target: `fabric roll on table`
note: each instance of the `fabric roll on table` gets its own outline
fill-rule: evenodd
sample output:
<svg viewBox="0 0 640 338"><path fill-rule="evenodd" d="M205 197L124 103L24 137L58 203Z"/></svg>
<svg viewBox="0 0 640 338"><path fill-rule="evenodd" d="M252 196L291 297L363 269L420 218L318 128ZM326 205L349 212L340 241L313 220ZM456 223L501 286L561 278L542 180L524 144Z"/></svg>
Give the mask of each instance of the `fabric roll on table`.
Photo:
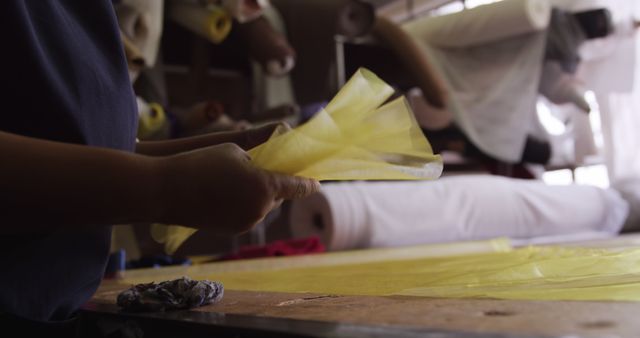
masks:
<svg viewBox="0 0 640 338"><path fill-rule="evenodd" d="M587 186L548 186L541 182L512 179L495 176L473 175L442 178L438 181L424 182L358 182L323 185L321 192L299 201L294 201L291 207L290 221L294 237L319 236L330 251L375 247L389 247L507 237L514 239L530 239L590 233L613 235L620 231L628 213L628 205L616 191Z"/></svg>

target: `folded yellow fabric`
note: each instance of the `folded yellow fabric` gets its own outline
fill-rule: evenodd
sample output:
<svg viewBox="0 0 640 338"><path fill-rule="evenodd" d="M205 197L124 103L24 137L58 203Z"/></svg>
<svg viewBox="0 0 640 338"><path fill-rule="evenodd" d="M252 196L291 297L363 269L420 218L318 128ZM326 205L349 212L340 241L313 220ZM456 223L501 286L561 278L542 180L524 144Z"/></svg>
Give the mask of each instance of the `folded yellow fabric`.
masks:
<svg viewBox="0 0 640 338"><path fill-rule="evenodd" d="M430 145L420 129L410 108L402 96L383 105L395 91L367 69L360 69L345 85L330 103L308 122L284 134L275 135L265 143L249 151L253 163L266 170L323 180L400 180L433 179L439 177L442 171L442 162L439 155L434 155Z"/></svg>
<svg viewBox="0 0 640 338"><path fill-rule="evenodd" d="M311 120L295 129L282 133L276 133L266 142L249 151L253 164L265 170L321 180L410 180L435 179L441 175L443 167L440 155L434 155L431 147L416 121L413 113L403 96L386 103L394 92L393 88L367 69L359 69L324 109L317 113ZM163 239L167 253L171 254L194 232L189 228L157 226L154 230L157 238Z"/></svg>
<svg viewBox="0 0 640 338"><path fill-rule="evenodd" d="M154 223L150 228L151 237L157 242L164 245L165 252L170 255L174 254L183 243L197 231L197 229L176 225L167 225Z"/></svg>
<svg viewBox="0 0 640 338"><path fill-rule="evenodd" d="M374 295L378 296L399 295L446 298L483 298L540 300L640 301L640 249L613 251L593 249L540 247L530 247L512 251L449 257L391 261L376 263L342 265L249 272L233 272L213 274L205 277L221 281L226 289L281 292L302 292L345 295Z"/></svg>

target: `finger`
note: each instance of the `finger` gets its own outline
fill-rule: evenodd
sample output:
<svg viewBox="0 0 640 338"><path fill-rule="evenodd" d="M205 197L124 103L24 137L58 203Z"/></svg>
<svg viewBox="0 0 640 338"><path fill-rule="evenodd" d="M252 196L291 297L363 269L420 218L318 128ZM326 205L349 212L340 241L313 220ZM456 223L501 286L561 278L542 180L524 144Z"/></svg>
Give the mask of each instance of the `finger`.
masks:
<svg viewBox="0 0 640 338"><path fill-rule="evenodd" d="M318 181L311 179L294 176L271 173L271 178L275 192L275 197L285 199L295 199L305 197L320 190L320 184Z"/></svg>
<svg viewBox="0 0 640 338"><path fill-rule="evenodd" d="M223 144L212 146L212 148L224 149L224 151L234 158L236 158L242 161L250 162L251 161L251 157L250 156L246 151L236 144L232 143L223 143Z"/></svg>
<svg viewBox="0 0 640 338"><path fill-rule="evenodd" d="M273 203L271 209L272 210L276 209L281 206L284 200L280 198L280 199L273 200L275 201Z"/></svg>
<svg viewBox="0 0 640 338"><path fill-rule="evenodd" d="M291 127L287 123L283 122L278 122L276 123L271 123L261 127L254 129L248 130L246 134L245 148L250 149L261 144L265 142L273 135L280 135L285 133L291 130Z"/></svg>
<svg viewBox="0 0 640 338"><path fill-rule="evenodd" d="M283 134L291 130L292 130L292 128L288 123L284 122L278 122L275 127L273 133L274 134L278 135Z"/></svg>

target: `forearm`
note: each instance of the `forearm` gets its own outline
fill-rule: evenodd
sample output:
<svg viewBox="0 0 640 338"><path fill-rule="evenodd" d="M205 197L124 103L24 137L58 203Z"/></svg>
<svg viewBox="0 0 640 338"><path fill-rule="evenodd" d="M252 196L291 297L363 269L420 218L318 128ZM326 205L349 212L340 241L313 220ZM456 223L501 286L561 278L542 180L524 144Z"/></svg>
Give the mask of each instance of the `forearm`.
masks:
<svg viewBox="0 0 640 338"><path fill-rule="evenodd" d="M76 227L88 224L103 225L126 222L145 221L153 219L153 209L149 206L158 182L154 169L153 158L113 150L47 141L0 132L0 208L3 219L0 228L0 233L8 233L18 231L50 231L62 226L67 227Z"/></svg>
<svg viewBox="0 0 640 338"><path fill-rule="evenodd" d="M197 149L213 145L225 143L234 143L243 148L246 148L247 142L247 132L222 132L192 137L163 141L147 141L138 143L136 149L136 153L151 156L164 156L176 154L183 152Z"/></svg>

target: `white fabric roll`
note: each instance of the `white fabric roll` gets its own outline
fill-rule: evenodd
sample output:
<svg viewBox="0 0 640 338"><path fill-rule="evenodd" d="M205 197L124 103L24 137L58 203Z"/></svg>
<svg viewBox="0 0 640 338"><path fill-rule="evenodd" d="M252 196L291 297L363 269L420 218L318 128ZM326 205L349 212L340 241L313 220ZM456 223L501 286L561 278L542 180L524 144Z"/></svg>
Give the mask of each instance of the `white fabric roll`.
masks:
<svg viewBox="0 0 640 338"><path fill-rule="evenodd" d="M120 29L142 53L146 67L152 67L155 65L159 49L159 46L162 34L162 27L164 15L164 1L160 0L122 0L113 5L117 16Z"/></svg>
<svg viewBox="0 0 640 338"><path fill-rule="evenodd" d="M434 46L443 47L466 47L483 44L519 35L543 30L548 26L551 12L550 3L546 0L505 0L452 14L435 17L429 17L411 22L404 26L413 35L425 40Z"/></svg>
<svg viewBox="0 0 640 338"><path fill-rule="evenodd" d="M428 182L360 182L323 185L321 192L308 198L293 202L290 218L293 233L296 238L318 235L329 250L341 250L372 247L388 247L509 237L513 239L527 239L595 232L613 235L620 231L628 212L628 205L616 191L587 186L548 186L541 182L479 175L448 177Z"/></svg>

